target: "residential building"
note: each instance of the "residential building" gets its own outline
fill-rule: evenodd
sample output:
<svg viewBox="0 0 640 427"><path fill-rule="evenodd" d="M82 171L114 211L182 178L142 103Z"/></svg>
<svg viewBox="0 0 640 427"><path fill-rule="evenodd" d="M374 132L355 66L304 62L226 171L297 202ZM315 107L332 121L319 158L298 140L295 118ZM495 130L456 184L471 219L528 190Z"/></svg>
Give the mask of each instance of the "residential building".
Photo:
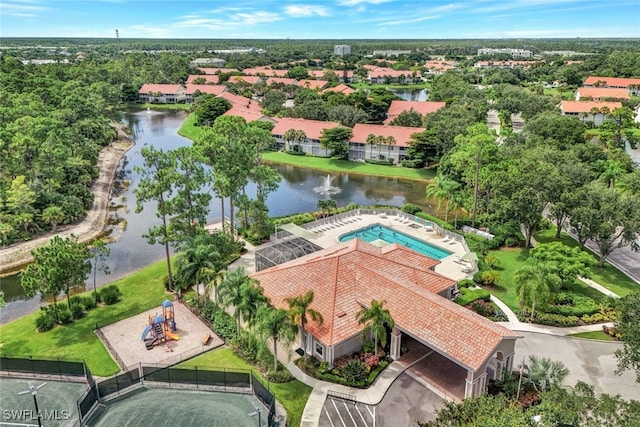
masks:
<svg viewBox="0 0 640 427"><path fill-rule="evenodd" d="M640 95L640 78L620 78L608 77L590 76L584 81L583 86L586 87L592 87L611 88L626 89L630 95L634 95L636 96Z"/></svg>
<svg viewBox="0 0 640 427"><path fill-rule="evenodd" d="M591 122L595 126L599 126L602 122L608 118L608 113L623 106L621 102L608 102L586 101L561 101L560 108L563 115L568 115L577 117L584 122Z"/></svg>
<svg viewBox="0 0 640 427"><path fill-rule="evenodd" d="M340 56L350 55L351 53L351 46L347 45L335 45L334 48L334 54Z"/></svg>
<svg viewBox="0 0 640 427"><path fill-rule="evenodd" d="M512 69L518 67L528 68L539 62L533 61L478 61L474 64L474 68L482 69L495 68L508 68Z"/></svg>
<svg viewBox="0 0 640 427"><path fill-rule="evenodd" d="M369 84L384 84L392 82L396 82L404 84L414 83L422 81L422 76L420 72L408 70L396 70L392 68L368 65L363 66L368 70L368 75L367 79Z"/></svg>
<svg viewBox="0 0 640 427"><path fill-rule="evenodd" d="M194 84L194 81L204 81L204 83L198 83L201 84L213 84L215 85L219 83L219 75L215 74L211 74L203 75L195 74L197 75L189 75L186 82L188 84Z"/></svg>
<svg viewBox="0 0 640 427"><path fill-rule="evenodd" d="M446 106L446 102L422 101L413 101L393 100L391 103L387 112L387 117L383 123L388 124L394 119L403 112L407 112L413 110L424 116L433 113Z"/></svg>
<svg viewBox="0 0 640 427"><path fill-rule="evenodd" d="M220 67L224 67L226 61L222 59L218 58L197 58L193 60L190 64L197 67L203 66Z"/></svg>
<svg viewBox="0 0 640 427"><path fill-rule="evenodd" d="M420 128L396 126L389 126L366 124L357 123L353 128L353 134L349 146L349 160L362 161L366 159L380 160L385 159L392 159L397 164L406 158L406 151L409 147L413 134L423 132L425 128ZM370 134L387 138L393 137L393 143L389 144L369 144L367 140Z"/></svg>
<svg viewBox="0 0 640 427"><path fill-rule="evenodd" d="M218 68L220 67L213 68L209 68L199 67L198 70L205 74L210 75L212 75L224 73L239 73L239 70L234 68Z"/></svg>
<svg viewBox="0 0 640 427"><path fill-rule="evenodd" d="M455 70L457 68L457 64L455 61L437 60L430 60L425 62L424 67L427 73L436 75L440 75L447 71L451 70Z"/></svg>
<svg viewBox="0 0 640 427"><path fill-rule="evenodd" d="M493 48L482 48L477 50L477 56L484 55L490 55L507 54L512 56L512 58L529 58L533 57L533 52L529 50L520 49L504 48L497 49Z"/></svg>
<svg viewBox="0 0 640 427"><path fill-rule="evenodd" d="M139 91L139 102L160 103L175 103L186 101L185 88L183 85L175 84L144 84Z"/></svg>
<svg viewBox="0 0 640 427"><path fill-rule="evenodd" d="M622 100L630 98L629 92L624 88L611 88L589 87L582 87L577 89L575 97L576 100L584 100L584 99L596 101L607 100Z"/></svg>
<svg viewBox="0 0 640 427"><path fill-rule="evenodd" d="M208 94L212 95L219 96L226 91L227 87L223 85L201 84L189 84L189 83L185 85L185 103L193 103L198 94Z"/></svg>
<svg viewBox="0 0 640 427"><path fill-rule="evenodd" d="M323 93L330 92L337 92L345 94L343 95L348 95L357 91L344 83L340 83L339 85L325 89L322 91Z"/></svg>
<svg viewBox="0 0 640 427"><path fill-rule="evenodd" d="M309 155L318 156L329 156L331 152L320 145L320 138L324 129L333 128L341 126L338 122L321 121L291 118L274 118L276 124L271 132L276 141L276 148L286 150L294 150L294 144L298 145L297 151L303 152ZM303 131L305 135L304 140L295 143L284 141L284 134L290 129Z"/></svg>
<svg viewBox="0 0 640 427"><path fill-rule="evenodd" d="M406 55L411 54L411 50L374 50L372 54L373 54L374 58L376 56L383 56L387 57L389 56L393 56L397 57L401 55Z"/></svg>
<svg viewBox="0 0 640 427"><path fill-rule="evenodd" d="M515 343L520 336L508 329L450 301L455 292L457 282L433 271L439 262L404 247L395 244L380 248L359 239L355 239L252 274L275 308L289 308L285 300L313 291L314 299L311 307L322 315L323 323L309 321L300 333L300 341L306 352L332 366L339 357L361 349L363 325L358 322L357 313L370 306L373 300L384 302L395 324L391 334L389 355L394 359L399 358L403 341L414 340L435 354L448 367L454 387L462 391L460 398L475 397L483 393L489 380L501 378L502 372L513 368Z"/></svg>

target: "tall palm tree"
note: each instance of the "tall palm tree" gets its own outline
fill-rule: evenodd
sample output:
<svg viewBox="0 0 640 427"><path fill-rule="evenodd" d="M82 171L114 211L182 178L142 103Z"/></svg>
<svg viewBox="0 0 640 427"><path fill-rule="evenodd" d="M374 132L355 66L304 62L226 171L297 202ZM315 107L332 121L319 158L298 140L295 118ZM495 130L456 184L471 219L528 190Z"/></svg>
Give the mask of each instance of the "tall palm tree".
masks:
<svg viewBox="0 0 640 427"><path fill-rule="evenodd" d="M385 143L387 146L388 156L387 154L387 158L388 160L390 156L391 146L396 144L396 140L394 136L389 136L385 138Z"/></svg>
<svg viewBox="0 0 640 427"><path fill-rule="evenodd" d="M530 362L526 367L527 371L525 375L527 382L531 383L538 392L549 390L553 386L560 386L569 374L569 370L561 361L554 361L549 358L543 357L539 357L535 355L531 355L529 358Z"/></svg>
<svg viewBox="0 0 640 427"><path fill-rule="evenodd" d="M302 130L292 129L288 129L283 135L283 139L285 142L285 150L290 149L290 144L299 145L307 138L306 133Z"/></svg>
<svg viewBox="0 0 640 427"><path fill-rule="evenodd" d="M274 371L278 371L277 345L279 341L289 345L295 338L297 328L296 324L292 322L288 312L284 309L276 309L270 306L266 305L258 309L257 318L257 330L262 339L271 339L273 344L274 366Z"/></svg>
<svg viewBox="0 0 640 427"><path fill-rule="evenodd" d="M366 142L370 147L370 159L374 158L373 157L372 152L373 152L373 148L378 142L378 136L375 135L371 133L369 134L368 134L366 138Z"/></svg>
<svg viewBox="0 0 640 427"><path fill-rule="evenodd" d="M180 288L196 285L197 289L197 298L199 304L200 302L200 283L209 283L218 273L221 269L223 265L221 258L216 246L208 233L203 233L195 236L186 241L183 251L176 256L176 276L182 285Z"/></svg>
<svg viewBox="0 0 640 427"><path fill-rule="evenodd" d="M426 186L426 197L430 198L432 197L438 199L438 209L440 209L442 202L446 200L445 213L445 222L447 222L448 218L449 205L452 197L457 192L460 187L459 183L441 175L436 175L435 180Z"/></svg>
<svg viewBox="0 0 640 427"><path fill-rule="evenodd" d="M41 219L45 222L51 224L52 228L52 232L56 233L57 229L57 225L65 219L65 214L61 207L53 205L50 205L42 211Z"/></svg>
<svg viewBox="0 0 640 427"><path fill-rule="evenodd" d="M385 300L380 301L372 300L369 308L364 307L356 313L356 317L360 325L365 325L362 334L364 340L368 331L371 331L374 337L374 351L377 355L378 342L379 340L382 348L387 345L387 335L386 326L393 328L395 324L390 314L389 310L383 307L386 302Z"/></svg>
<svg viewBox="0 0 640 427"><path fill-rule="evenodd" d="M314 294L312 290L310 290L306 293L295 297L285 299L289 307L288 313L292 322L298 325L300 336L300 347L304 350L305 360L307 357L306 346L304 345L306 336L305 327L308 322L307 315L314 321L323 324L323 318L321 313L309 307L314 300Z"/></svg>
<svg viewBox="0 0 640 427"><path fill-rule="evenodd" d="M261 288L256 285L255 281L246 275L244 268L240 267L236 269L228 271L219 286L219 295L222 305L227 308L232 307L237 326L237 334L240 335L241 329L241 321L244 320L249 326L253 326L258 309L267 302Z"/></svg>
<svg viewBox="0 0 640 427"><path fill-rule="evenodd" d="M533 320L535 315L535 308L537 303L547 303L551 298L552 292L559 288L561 281L555 272L558 269L548 263L536 263L536 264L524 266L515 271L516 290L520 304L524 305L527 304L531 306L531 315L530 320Z"/></svg>

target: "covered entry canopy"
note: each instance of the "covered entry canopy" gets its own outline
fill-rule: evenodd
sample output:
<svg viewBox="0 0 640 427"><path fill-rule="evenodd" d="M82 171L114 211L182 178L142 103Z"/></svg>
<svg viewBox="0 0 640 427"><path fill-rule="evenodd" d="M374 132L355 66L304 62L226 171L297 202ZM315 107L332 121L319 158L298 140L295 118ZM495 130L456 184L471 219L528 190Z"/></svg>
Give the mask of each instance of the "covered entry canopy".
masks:
<svg viewBox="0 0 640 427"><path fill-rule="evenodd" d="M316 234L305 229L297 225L292 223L277 226L279 230L283 230L288 232L295 236L304 238L306 239L316 237Z"/></svg>

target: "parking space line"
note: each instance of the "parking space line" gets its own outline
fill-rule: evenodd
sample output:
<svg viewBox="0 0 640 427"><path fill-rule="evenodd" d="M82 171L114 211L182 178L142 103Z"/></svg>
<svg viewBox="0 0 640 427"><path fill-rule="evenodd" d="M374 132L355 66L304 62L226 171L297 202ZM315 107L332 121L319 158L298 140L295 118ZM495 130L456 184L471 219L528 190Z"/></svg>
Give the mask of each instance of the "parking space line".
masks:
<svg viewBox="0 0 640 427"><path fill-rule="evenodd" d="M368 424L366 420L365 420L363 415L357 405L356 403L355 408L357 410L358 414L362 420L365 427L368 427Z"/></svg>
<svg viewBox="0 0 640 427"><path fill-rule="evenodd" d="M336 412L341 421L343 425L343 427L347 427L345 422L340 413L334 399L331 399L333 405L336 410Z"/></svg>
<svg viewBox="0 0 640 427"><path fill-rule="evenodd" d="M349 415L350 418L353 423L354 427L358 427L358 425L355 420L353 416L349 407L346 402L343 402L344 405L346 410Z"/></svg>
<svg viewBox="0 0 640 427"><path fill-rule="evenodd" d="M375 415L375 411L372 412L371 408L374 407L374 408L376 407L372 406L367 405L365 406L367 410L371 416L373 418Z"/></svg>
<svg viewBox="0 0 640 427"><path fill-rule="evenodd" d="M324 405L323 408L328 419L331 425L331 427L335 427L335 425L334 425L331 417L327 409L326 405Z"/></svg>

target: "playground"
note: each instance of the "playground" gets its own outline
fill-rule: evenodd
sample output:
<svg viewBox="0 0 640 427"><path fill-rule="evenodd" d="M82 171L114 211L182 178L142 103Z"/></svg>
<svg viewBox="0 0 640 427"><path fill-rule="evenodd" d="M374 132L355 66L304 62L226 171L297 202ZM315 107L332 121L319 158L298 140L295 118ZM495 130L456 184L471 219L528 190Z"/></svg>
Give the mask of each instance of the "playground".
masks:
<svg viewBox="0 0 640 427"><path fill-rule="evenodd" d="M145 388L131 393L106 403L106 408L100 408L89 421L90 425L97 427L118 426L133 426L144 425L158 427L165 426L204 425L213 427L220 426L248 427L267 426L267 411L252 394L244 394L166 389Z"/></svg>
<svg viewBox="0 0 640 427"><path fill-rule="evenodd" d="M57 427L73 426L78 419L77 401L87 388L86 382L68 382L48 380L33 378L25 379L0 377L0 426L39 425L33 397L31 393L17 394L30 389L30 385L36 387L46 383L43 387L37 390L36 398L43 425Z"/></svg>
<svg viewBox="0 0 640 427"><path fill-rule="evenodd" d="M165 301L164 305L101 328L103 335L126 366L130 366L139 363L174 363L181 359L180 355L191 357L213 348L223 345L223 341L214 334L212 330L187 308L182 303ZM202 339L209 336L208 340Z"/></svg>

